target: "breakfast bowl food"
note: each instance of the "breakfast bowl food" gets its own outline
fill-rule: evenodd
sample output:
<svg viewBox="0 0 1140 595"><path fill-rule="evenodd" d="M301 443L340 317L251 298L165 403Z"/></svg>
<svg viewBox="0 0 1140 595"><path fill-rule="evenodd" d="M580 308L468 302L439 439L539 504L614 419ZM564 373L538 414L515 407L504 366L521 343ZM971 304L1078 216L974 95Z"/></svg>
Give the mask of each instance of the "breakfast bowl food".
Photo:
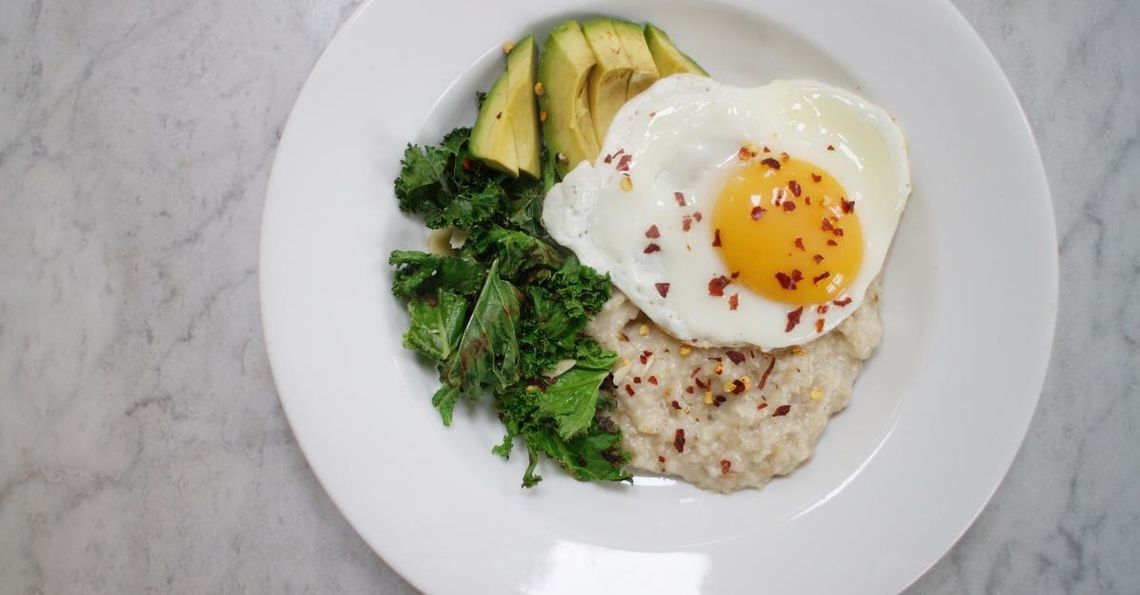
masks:
<svg viewBox="0 0 1140 595"><path fill-rule="evenodd" d="M1032 410L1048 350L1055 276L1048 196L1031 137L1000 72L952 7L934 0L853 4L820 0L785 4L723 3L502 3L489 3L448 5L448 19L427 3L365 4L330 45L296 103L275 159L265 210L260 273L264 327L274 378L294 435L321 484L358 533L395 569L426 592L591 592L650 589L663 593L732 592L761 582L773 591L897 591L946 550L981 507L1011 460ZM437 146L450 130L477 122L476 90L490 90L505 69L502 42L532 35L541 54L544 34L568 19L585 22L601 11L659 27L718 82L747 90L774 81L814 80L855 93L890 111L907 137L914 188L879 281L884 339L859 373L848 408L830 419L810 462L759 490L743 489L727 494L624 464L629 481L578 481L554 460L538 452L539 488L518 488L531 459L518 438L508 461L488 453L506 434L489 395L474 404L458 401L447 429L429 401L440 385L438 369L401 345L410 320L404 302L392 298L393 270L386 262L392 250L426 251L424 219L400 214L392 189L406 145ZM576 302L604 309L607 300ZM651 320L638 317L632 333ZM573 297L554 290L555 302Z"/></svg>
<svg viewBox="0 0 1140 595"><path fill-rule="evenodd" d="M530 458L522 483L530 488L542 478L533 471L543 454L579 480L627 480L632 469L670 474L719 492L763 485L809 460L828 418L848 405L857 373L881 338L878 279L911 189L905 140L890 114L850 91L811 80L776 81L747 89L719 83L654 25L603 17L556 24L539 51L533 35L505 44L505 68L481 100L474 127L453 129L437 147L408 145L394 189L401 208L433 229L429 251L395 250L393 294L407 304L411 324L403 344L437 365L442 385L431 400L449 426L457 403L491 397L507 432L494 452L508 459L518 439Z"/></svg>

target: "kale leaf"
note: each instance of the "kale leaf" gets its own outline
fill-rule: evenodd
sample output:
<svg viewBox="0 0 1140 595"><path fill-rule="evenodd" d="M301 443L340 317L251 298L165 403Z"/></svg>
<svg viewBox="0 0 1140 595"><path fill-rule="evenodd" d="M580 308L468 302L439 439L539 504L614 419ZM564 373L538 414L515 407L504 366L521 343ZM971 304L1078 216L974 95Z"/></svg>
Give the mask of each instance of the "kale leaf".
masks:
<svg viewBox="0 0 1140 595"><path fill-rule="evenodd" d="M519 292L514 286L499 277L497 261L491 267L454 352L445 362L441 370L441 380L445 385L459 389L458 398L475 402L487 390L504 390L519 380L518 360L519 348L516 336L516 326L520 311ZM450 415L450 411L440 410L445 417Z"/></svg>
<svg viewBox="0 0 1140 595"><path fill-rule="evenodd" d="M469 236L462 249L463 254L480 261L491 259L499 260L500 266L500 274L506 278L522 280L519 276L538 268L559 269L564 259L553 246L525 232L494 226L489 228L476 230Z"/></svg>
<svg viewBox="0 0 1140 595"><path fill-rule="evenodd" d="M557 425L558 436L565 441L579 434L589 426L595 414L600 386L618 359L615 353L604 350L594 341L580 343L579 352L583 357L577 360L572 368L554 379L554 382L539 392L537 402L539 413L554 420Z"/></svg>
<svg viewBox="0 0 1140 595"><path fill-rule="evenodd" d="M391 252L388 263L395 267L392 290L394 295L401 300L409 300L417 296L433 296L437 288L444 288L455 294L463 296L472 296L482 287L486 268L483 264L471 259L412 251L398 251Z"/></svg>
<svg viewBox="0 0 1140 595"><path fill-rule="evenodd" d="M461 296L441 288L434 299L420 298L412 298L407 305L410 317L410 326L403 339L405 347L412 349L433 360L445 360L449 358L459 339L467 315L467 300Z"/></svg>
<svg viewBox="0 0 1140 595"><path fill-rule="evenodd" d="M629 455L621 449L621 432L613 429L606 431L596 424L590 431L567 440L550 431L528 433L525 437L531 460L523 480L524 486L531 487L540 481L541 477L534 474L534 452L541 453L556 461L576 479L584 481L599 480L618 481L630 479L630 475L621 468L628 461Z"/></svg>
<svg viewBox="0 0 1140 595"><path fill-rule="evenodd" d="M535 471L541 454L556 462L576 479L618 481L629 479L630 475L622 469L630 456L621 447L621 434L612 421L604 415L607 406L604 400L598 399L598 407L588 427L578 434L568 439L560 436L555 422L540 413L538 390L528 387L505 392L496 397L496 406L507 431L502 443L493 448L493 452L507 459L511 451L514 439L521 437L527 451L529 461L521 485L531 488L543 479Z"/></svg>
<svg viewBox="0 0 1140 595"><path fill-rule="evenodd" d="M409 144L405 151L400 174L395 183L395 193L401 210L408 213L420 213L439 209L435 202L441 188L441 177L453 155L448 150L435 147L426 147L422 148Z"/></svg>
<svg viewBox="0 0 1140 595"><path fill-rule="evenodd" d="M471 229L490 222L501 209L506 196L504 190L498 185L489 185L477 191L466 191L456 196L439 210L425 215L425 224L430 228L437 229L447 227L465 229Z"/></svg>
<svg viewBox="0 0 1140 595"><path fill-rule="evenodd" d="M401 211L422 216L427 227L465 230L467 238L456 255L443 255L412 251L393 251L388 262L394 267L393 294L407 303L410 323L403 344L436 364L442 384L431 399L446 426L452 423L455 406L462 401L474 402L490 393L506 431L502 442L491 450L507 459L516 440L522 440L529 458L522 485L529 488L542 480L534 471L544 455L579 480L625 480L630 476L622 469L629 456L621 447L621 432L605 414L610 399L600 390L617 358L584 333L588 321L610 297L610 279L579 263L572 253L555 244L540 223L545 193L558 180L550 154L544 153L542 179L512 178L479 162L469 152L470 129L458 128L449 133L438 146L407 146L395 190ZM555 378L545 376L566 359L574 364Z"/></svg>

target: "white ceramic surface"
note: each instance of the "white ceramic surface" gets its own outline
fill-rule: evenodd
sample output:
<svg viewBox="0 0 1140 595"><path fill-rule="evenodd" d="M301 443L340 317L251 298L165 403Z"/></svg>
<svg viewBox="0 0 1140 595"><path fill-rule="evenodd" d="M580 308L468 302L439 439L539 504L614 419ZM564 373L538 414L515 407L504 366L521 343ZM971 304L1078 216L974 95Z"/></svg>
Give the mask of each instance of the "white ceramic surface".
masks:
<svg viewBox="0 0 1140 595"><path fill-rule="evenodd" d="M500 69L500 42L598 8L590 3L541 1L499 10L493 23L480 18L495 2L455 4L443 22L429 4L368 4L355 15L329 46L298 100L276 157L263 223L261 263L262 309L272 369L290 422L317 476L356 529L394 567L425 591L562 593L649 590L662 593L725 592L760 581L771 590L882 592L901 589L935 561L967 527L1004 475L1031 417L1047 364L1056 305L1056 242L1045 176L1031 134L1009 86L981 42L953 8L941 1L848 3L816 1L758 6L739 0L715 5L616 3L604 11L657 23L720 80L747 86L778 77L811 77L856 88L894 113L910 142L915 191L884 274L885 344L860 379L851 408L832 421L811 464L762 491L719 496L667 481L637 481L630 487L574 483L547 465L542 486L529 492L518 489L522 460L504 464L488 452L501 433L487 410L460 411L453 428L444 430L429 403L435 376L399 346L406 315L388 293L387 252L423 246L423 228L398 214L390 189L405 142L435 142L444 131L473 121L472 95ZM424 31L438 43L424 46Z"/></svg>

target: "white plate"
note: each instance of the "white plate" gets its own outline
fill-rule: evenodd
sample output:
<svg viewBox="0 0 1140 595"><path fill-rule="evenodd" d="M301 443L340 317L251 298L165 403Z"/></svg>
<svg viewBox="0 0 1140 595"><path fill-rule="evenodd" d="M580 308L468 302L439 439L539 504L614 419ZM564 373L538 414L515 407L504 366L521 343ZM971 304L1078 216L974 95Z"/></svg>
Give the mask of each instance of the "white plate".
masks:
<svg viewBox="0 0 1140 595"><path fill-rule="evenodd" d="M416 586L433 593L720 593L737 591L883 593L902 589L940 557L976 517L1008 468L1035 409L1050 350L1056 303L1056 241L1046 177L1024 115L996 63L962 17L944 0L671 3L484 0L448 3L368 3L345 25L316 66L293 111L274 164L263 224L261 267L262 308L268 349L282 403L309 462L329 494L368 543ZM579 484L547 465L537 490L519 489L525 454L504 463L489 452L502 430L487 409L459 410L454 427L445 430L429 402L436 376L400 346L407 316L389 293L388 251L423 246L424 228L398 213L391 188L405 142L432 143L453 127L474 121L473 97L502 67L501 42L529 32L544 32L563 17L603 12L658 24L721 81L756 86L776 77L816 78L858 89L894 113L910 142L915 190L884 273L885 342L858 382L852 405L829 425L813 462L763 490L721 496L666 480L638 480L634 486Z"/></svg>

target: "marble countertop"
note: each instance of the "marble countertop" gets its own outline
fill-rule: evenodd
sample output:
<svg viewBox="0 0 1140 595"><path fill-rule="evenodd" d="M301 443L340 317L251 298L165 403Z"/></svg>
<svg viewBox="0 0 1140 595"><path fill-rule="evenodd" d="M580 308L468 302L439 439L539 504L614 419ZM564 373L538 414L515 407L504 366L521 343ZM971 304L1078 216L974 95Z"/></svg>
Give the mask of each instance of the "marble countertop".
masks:
<svg viewBox="0 0 1140 595"><path fill-rule="evenodd" d="M323 493L293 439L275 394L261 334L257 297L257 241L268 173L288 111L317 56L358 2L174 0L83 2L5 1L0 8L0 590L6 593L416 592L364 544ZM1130 0L955 0L1006 70L1035 130L1051 183L1061 246L1060 312L1052 362L1037 413L1020 454L989 506L956 546L911 589L916 593L1011 592L1124 592L1140 586L1140 279L1140 193L1140 70L1140 3Z"/></svg>

